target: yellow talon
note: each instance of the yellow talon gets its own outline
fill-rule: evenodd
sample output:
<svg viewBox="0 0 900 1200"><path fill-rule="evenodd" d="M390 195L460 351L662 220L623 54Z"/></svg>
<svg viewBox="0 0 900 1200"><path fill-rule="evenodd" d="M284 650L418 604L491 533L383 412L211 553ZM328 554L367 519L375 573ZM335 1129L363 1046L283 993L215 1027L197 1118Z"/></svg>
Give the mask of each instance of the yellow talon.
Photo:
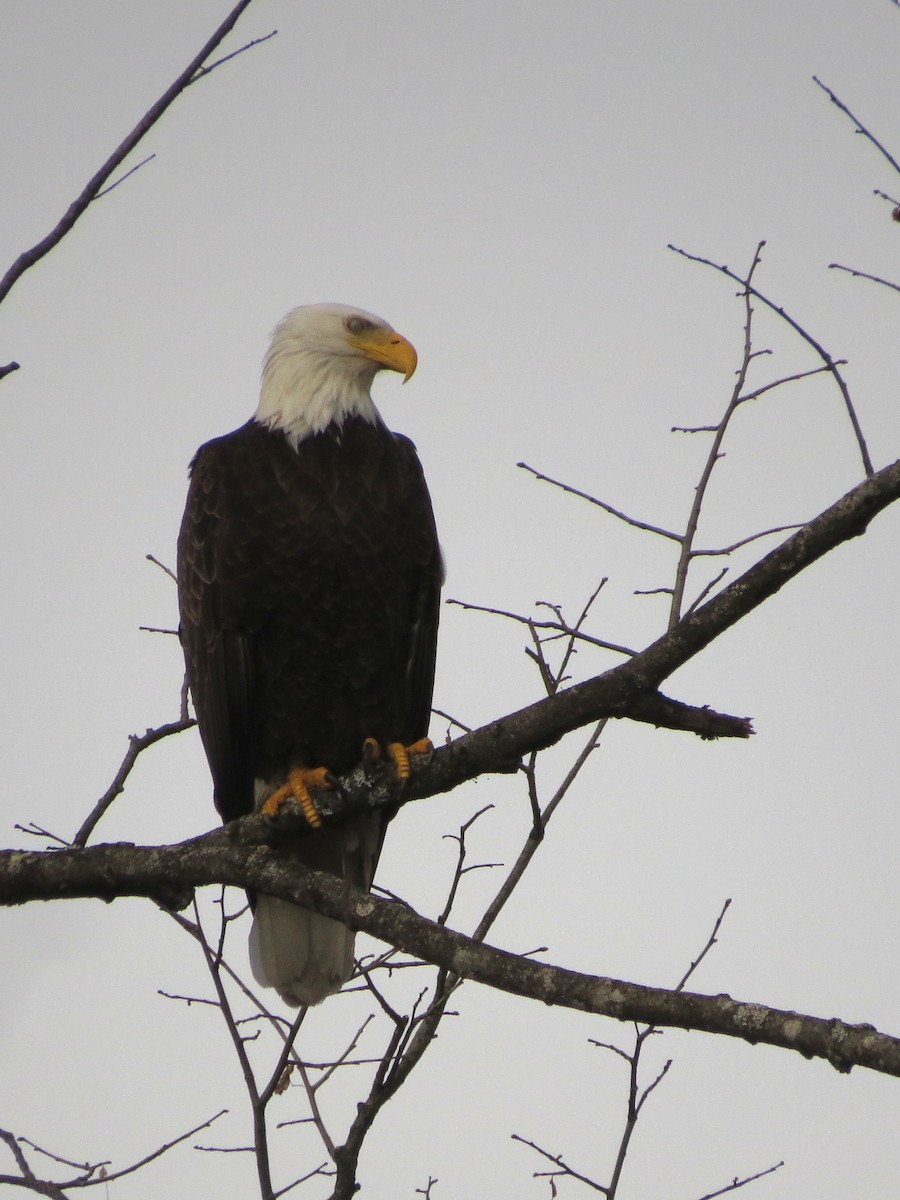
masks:
<svg viewBox="0 0 900 1200"><path fill-rule="evenodd" d="M424 737L406 747L408 754L413 755L426 755L431 756L434 751L434 746L430 738Z"/></svg>
<svg viewBox="0 0 900 1200"><path fill-rule="evenodd" d="M308 792L304 795L298 795L296 798L303 814L311 828L316 829L321 828L322 824L322 820L317 811L311 797Z"/></svg>
<svg viewBox="0 0 900 1200"><path fill-rule="evenodd" d="M403 781L407 780L410 774L409 755L407 748L401 743L389 743L387 747L387 753L394 762L398 780Z"/></svg>
<svg viewBox="0 0 900 1200"><path fill-rule="evenodd" d="M387 743L386 752L394 765L398 781L402 783L410 778L410 755L426 755L430 757L434 748L432 742L427 737L420 739L407 747L399 742ZM377 762L384 756L380 743L374 738L368 736L363 743L363 761L367 765Z"/></svg>
<svg viewBox="0 0 900 1200"><path fill-rule="evenodd" d="M276 818L282 805L291 797L295 800L311 828L318 829L323 823L309 792L310 787L330 788L329 773L325 767L313 769L294 768L289 773L287 782L272 793L262 805L261 813L270 818Z"/></svg>
<svg viewBox="0 0 900 1200"><path fill-rule="evenodd" d="M426 737L419 740L406 747L401 743L390 743L387 748L388 754L395 764L398 780L405 781L410 777L410 755L431 755L433 751L433 743Z"/></svg>

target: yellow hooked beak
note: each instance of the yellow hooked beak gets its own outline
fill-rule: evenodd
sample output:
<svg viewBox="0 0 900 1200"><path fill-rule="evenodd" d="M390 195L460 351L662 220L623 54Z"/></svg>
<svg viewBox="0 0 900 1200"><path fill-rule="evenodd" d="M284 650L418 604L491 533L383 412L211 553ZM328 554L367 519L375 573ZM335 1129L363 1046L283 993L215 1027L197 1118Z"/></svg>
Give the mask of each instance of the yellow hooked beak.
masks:
<svg viewBox="0 0 900 1200"><path fill-rule="evenodd" d="M408 381L415 371L417 364L417 353L412 344L401 335L395 332L376 328L351 337L348 341L356 348L383 367L404 374L404 382Z"/></svg>

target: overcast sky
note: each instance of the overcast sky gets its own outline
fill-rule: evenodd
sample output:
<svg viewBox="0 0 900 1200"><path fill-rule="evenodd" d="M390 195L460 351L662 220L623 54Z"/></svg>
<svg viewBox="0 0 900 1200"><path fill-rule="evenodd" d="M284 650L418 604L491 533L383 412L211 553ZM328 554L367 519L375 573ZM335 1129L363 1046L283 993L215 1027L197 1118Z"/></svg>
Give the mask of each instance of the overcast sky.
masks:
<svg viewBox="0 0 900 1200"><path fill-rule="evenodd" d="M900 230L872 189L900 194L900 179L811 81L816 73L900 155L900 9L888 0L692 0L334 4L255 0L225 49L278 29L279 35L190 88L139 149L155 159L93 207L60 247L20 281L3 307L0 358L22 367L0 383L0 555L3 565L0 724L6 795L4 845L41 846L13 828L29 821L70 838L116 771L129 735L177 716L182 667L176 639L138 630L176 624L174 586L146 555L172 565L190 458L200 442L240 425L255 408L260 361L272 326L294 304L335 299L379 312L417 345L420 368L408 387L382 377L376 394L388 423L415 438L429 481L448 566L447 596L524 613L549 600L575 615L604 576L590 632L639 647L665 629L665 599L633 594L671 583L674 550L517 469L520 460L656 525L683 525L708 443L670 428L718 421L740 362L743 314L731 282L668 251L668 242L745 271L761 238L767 243L756 283L847 365L846 372L876 467L900 455L898 294L831 269L833 261L900 281ZM650 984L673 985L703 944L726 897L734 904L695 988L899 1031L897 512L888 511L862 539L829 556L667 683L670 695L755 719L749 743L714 743L622 723L610 729L491 940L513 951L548 946L546 961ZM58 904L0 911L0 1123L67 1157L131 1161L227 1106L208 1143L245 1145L249 1127L237 1069L215 1013L160 998L156 991L207 995L201 960L186 938L145 902ZM629 1038L615 1023L545 1009L468 985L419 1072L379 1120L362 1163L363 1194L397 1200L439 1178L432 1197L548 1197L540 1159L509 1135L530 1137L602 1182L608 1179L625 1107L625 1065L587 1043ZM764 1198L896 1197L900 1082L697 1034L668 1033L651 1048L649 1079L670 1056L675 1064L638 1127L620 1197L697 1197L784 1159L785 1168L743 1193ZM226 14L225 1L4 0L0 44L1 267L39 239ZM739 413L710 492L699 537L709 547L814 515L861 479L861 461L835 386L816 380L777 390ZM439 911L455 858L446 834L490 802L471 839L476 860L511 862L528 827L528 798L517 780L486 780L407 810L390 829L378 881L430 916ZM451 606L444 611L435 705L476 726L541 695L520 627ZM171 843L216 821L200 741L190 733L148 752L96 838ZM109 1189L118 1198L253 1195L250 1156L201 1154L186 1147ZM816 357L772 318L759 316L754 383L816 367ZM336 999L314 1013L306 1053L343 1046L360 1010ZM453 924L469 932L501 879L499 870L468 875ZM280 1145L279 1172L323 1161L311 1133ZM577 736L546 757L547 796L581 745ZM580 653L573 674L586 678L619 659ZM338 1137L346 1127L349 1091L331 1114ZM737 554L731 571L747 567L771 540ZM286 1096L279 1121L301 1115L300 1096ZM693 595L718 569L697 565Z"/></svg>

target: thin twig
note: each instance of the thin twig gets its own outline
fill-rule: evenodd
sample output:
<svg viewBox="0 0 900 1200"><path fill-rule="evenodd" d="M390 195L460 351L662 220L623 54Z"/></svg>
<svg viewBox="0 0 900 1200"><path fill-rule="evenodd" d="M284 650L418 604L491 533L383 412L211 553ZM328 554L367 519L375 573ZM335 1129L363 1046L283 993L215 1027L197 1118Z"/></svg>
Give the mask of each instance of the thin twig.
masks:
<svg viewBox="0 0 900 1200"><path fill-rule="evenodd" d="M830 370L826 365L779 378L761 386L748 393L742 394L737 398L737 403L742 404L752 401L773 390L788 384L823 374L829 374ZM840 366L847 365L847 360L839 359L834 362Z"/></svg>
<svg viewBox="0 0 900 1200"><path fill-rule="evenodd" d="M576 1179L595 1190L605 1195L610 1196L609 1189L587 1176L577 1171L564 1161L561 1155L554 1155L541 1147L534 1142L514 1133L511 1138L531 1148L557 1166L560 1169L552 1174L562 1175ZM534 1172L533 1178L545 1177L547 1172Z"/></svg>
<svg viewBox="0 0 900 1200"><path fill-rule="evenodd" d="M196 897L193 900L196 934L201 946L210 977L220 1002L220 1011L224 1020L238 1060L253 1113L254 1152L262 1200L274 1200L268 1149L265 1110L242 1036L238 1028L225 991L221 976L221 959L215 956L204 933Z"/></svg>
<svg viewBox="0 0 900 1200"><path fill-rule="evenodd" d="M316 1064L305 1061L304 1066L309 1070L315 1069L322 1072L320 1077L315 1083L312 1090L316 1091L324 1085L339 1068L349 1065L359 1065L377 1063L380 1059L351 1060L349 1056L358 1046L364 1032L374 1018L374 1014L369 1014L359 1027L348 1045L337 1059L327 1064Z"/></svg>
<svg viewBox="0 0 900 1200"><path fill-rule="evenodd" d="M835 269L849 273L853 277L866 279L894 290L900 292L900 284L860 270L852 268L836 263L829 263L829 269Z"/></svg>
<svg viewBox="0 0 900 1200"><path fill-rule="evenodd" d="M163 571L172 581L177 583L177 576L174 570L150 553L146 553L145 559Z"/></svg>
<svg viewBox="0 0 900 1200"><path fill-rule="evenodd" d="M637 653L634 649L586 634L581 630L576 631L565 622L543 621L521 615L510 611L489 606L484 606L451 598L446 603L468 610L502 617L541 630L545 629L570 637L575 637L579 640L602 649L609 650L630 657Z"/></svg>
<svg viewBox="0 0 900 1200"><path fill-rule="evenodd" d="M218 59L214 62L197 70L190 82L194 83L214 70L239 55L277 36L279 30L273 30L266 35L253 39L238 49Z"/></svg>
<svg viewBox="0 0 900 1200"><path fill-rule="evenodd" d="M22 1173L22 1179L17 1181L8 1177L0 1177L0 1182L23 1183L31 1189L46 1196L63 1197L65 1191L108 1183L134 1173L160 1157L173 1148L212 1124L229 1110L223 1109L212 1117L168 1142L126 1167L113 1171L106 1171L109 1161L92 1164L75 1162L44 1149L37 1144L24 1137L18 1138L4 1130L0 1130L0 1140L5 1141L10 1148ZM76 1168L82 1173L72 1179L57 1182L39 1179L34 1173L18 1146L18 1142L23 1142L39 1153L59 1164ZM96 1174L104 1167L103 1175Z"/></svg>
<svg viewBox="0 0 900 1200"><path fill-rule="evenodd" d="M148 163L156 158L156 154L152 153L142 160L120 177L106 187L96 193L93 200L97 200L107 195L112 191L123 183L131 176Z"/></svg>
<svg viewBox="0 0 900 1200"><path fill-rule="evenodd" d="M634 518L586 492L548 476L524 462L519 462L516 466L531 473L537 480L549 483L565 492L586 500L633 527L681 543L682 535L655 525Z"/></svg>
<svg viewBox="0 0 900 1200"><path fill-rule="evenodd" d="M103 1180L98 1179L90 1182L96 1183L103 1182L111 1182L139 1170L185 1140L211 1125L230 1110L222 1109L211 1118L166 1143L130 1166L116 1171L108 1172ZM83 1184L78 1181L74 1181L63 1184L67 1189L82 1186L87 1186L87 1181Z"/></svg>
<svg viewBox="0 0 900 1200"><path fill-rule="evenodd" d="M771 1167L741 1179L736 1177L730 1184L714 1192L708 1193L698 1199L700 1200L715 1200L715 1198L736 1190L748 1184L773 1173L785 1165L783 1160Z"/></svg>
<svg viewBox="0 0 900 1200"><path fill-rule="evenodd" d="M722 580L728 573L729 569L727 566L720 569L719 573L708 581L690 605L686 611L685 616L689 616L700 607L706 598Z"/></svg>
<svg viewBox="0 0 900 1200"><path fill-rule="evenodd" d="M66 839L49 831L33 822L29 822L27 826L18 823L14 824L13 828L30 836L39 837L45 837L63 847L69 847L73 844Z"/></svg>
<svg viewBox="0 0 900 1200"><path fill-rule="evenodd" d="M472 936L476 942L484 939L517 885L541 843L541 838L533 830L526 840L512 868L494 898L488 906ZM598 745L608 719L603 719L595 725L582 749L551 799L540 814L540 830L542 835L550 819L586 762Z"/></svg>
<svg viewBox="0 0 900 1200"><path fill-rule="evenodd" d="M885 147L851 111L828 86L823 83L815 74L812 80L820 89L824 91L834 105L846 115L855 124L856 132L870 141L892 167L900 174L900 165Z"/></svg>
<svg viewBox="0 0 900 1200"><path fill-rule="evenodd" d="M194 726L197 722L189 718L180 720L147 730L143 735L130 735L128 749L116 774L108 789L98 801L76 834L72 844L76 846L84 846L92 832L118 795L124 791L125 784L141 753L148 748L167 737L180 733Z"/></svg>
<svg viewBox="0 0 900 1200"><path fill-rule="evenodd" d="M24 1136L19 1136L16 1141L27 1145L37 1153L59 1164L71 1167L80 1171L87 1175L95 1172L101 1168L111 1165L111 1160L104 1160L93 1163L87 1163L71 1160L48 1150Z"/></svg>
<svg viewBox="0 0 900 1200"><path fill-rule="evenodd" d="M49 253L69 232L102 190L107 181L185 89L192 83L208 57L221 43L253 0L240 0L198 53L164 93L151 107L103 165L97 170L51 231L38 243L18 256L0 281L0 303L4 300L12 288L25 272Z"/></svg>
<svg viewBox="0 0 900 1200"><path fill-rule="evenodd" d="M721 910L714 924L713 929L706 943L696 958L691 963L674 990L678 992L683 990L692 976L712 949L717 943L719 931L732 901L729 897L724 903Z"/></svg>
<svg viewBox="0 0 900 1200"><path fill-rule="evenodd" d="M731 544L722 548L698 550L691 549L691 558L706 557L717 557L728 556L738 549L770 535L785 532L802 528L803 522L798 522L769 528L742 538Z"/></svg>
<svg viewBox="0 0 900 1200"><path fill-rule="evenodd" d="M695 491L684 534L681 540L681 549L676 569L670 608L669 629L673 629L681 618L688 573L692 557L692 550L707 489L714 469L721 456L721 447L731 419L738 407L752 359L752 323L753 311L750 299L751 280L760 262L764 243L760 242L757 246L749 269L742 283L745 312L743 352L732 393L724 414L717 427Z"/></svg>
<svg viewBox="0 0 900 1200"><path fill-rule="evenodd" d="M474 823L485 813L494 808L493 804L489 804L482 807L459 828L458 834L449 834L444 836L458 842L458 855L453 877L444 908L437 918L437 924L445 925L451 913L460 882L465 872L464 865L467 851L466 844L466 835Z"/></svg>
<svg viewBox="0 0 900 1200"><path fill-rule="evenodd" d="M335 1162L336 1156L336 1149L335 1144L325 1124L317 1099L315 1086L310 1080L306 1066L296 1055L292 1060L302 1081L313 1122L330 1158Z"/></svg>
<svg viewBox="0 0 900 1200"><path fill-rule="evenodd" d="M278 1200L294 1188L311 1179L318 1176L333 1177L334 1171L328 1168L328 1163L323 1163L318 1166L279 1190L273 1194L273 1200Z"/></svg>
<svg viewBox="0 0 900 1200"><path fill-rule="evenodd" d="M835 360L814 337L780 306L753 287L724 264L719 264L701 256L694 255L670 243L668 248L690 261L713 268L749 290L750 294L782 318L819 356L834 379L840 391L854 432L866 475L870 478L874 473L874 469L856 412L846 383L838 368L839 360Z"/></svg>

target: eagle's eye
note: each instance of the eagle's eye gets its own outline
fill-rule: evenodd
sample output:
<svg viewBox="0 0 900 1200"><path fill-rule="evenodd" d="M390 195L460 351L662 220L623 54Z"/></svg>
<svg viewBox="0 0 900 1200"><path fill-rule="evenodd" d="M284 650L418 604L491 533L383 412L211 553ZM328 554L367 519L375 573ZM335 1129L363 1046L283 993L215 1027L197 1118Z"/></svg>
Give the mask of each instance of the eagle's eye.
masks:
<svg viewBox="0 0 900 1200"><path fill-rule="evenodd" d="M359 334L367 330L374 328L373 322L357 315L348 317L345 324L348 331L354 334Z"/></svg>

